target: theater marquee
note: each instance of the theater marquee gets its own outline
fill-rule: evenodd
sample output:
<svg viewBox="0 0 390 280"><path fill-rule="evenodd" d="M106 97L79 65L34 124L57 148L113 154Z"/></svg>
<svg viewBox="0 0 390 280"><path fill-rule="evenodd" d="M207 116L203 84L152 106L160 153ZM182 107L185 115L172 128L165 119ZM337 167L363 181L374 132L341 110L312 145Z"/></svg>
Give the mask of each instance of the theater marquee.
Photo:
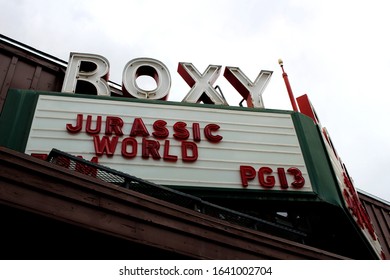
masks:
<svg viewBox="0 0 390 280"><path fill-rule="evenodd" d="M51 148L56 148L112 168L164 185L218 188L302 192L311 192L312 188L292 118L291 114L283 111L247 111L224 107L164 102L131 100L117 100L101 98L49 95L39 95L25 150L27 154L39 155L50 152Z"/></svg>
<svg viewBox="0 0 390 280"><path fill-rule="evenodd" d="M100 55L71 53L61 93L13 89L8 92L0 118L0 145L44 160L53 148L155 183L218 199L225 199L234 204L239 200L242 208L250 204L249 209L294 212L299 208L308 221L323 222L317 217L323 217L326 225L342 227L335 231L361 242L374 257L385 258L378 238L345 167L335 150L327 130L322 128L313 107L306 95L297 99L301 114L294 105L294 111L264 109L262 95L273 72L262 70L253 82L237 67L225 66L224 76L246 102L247 107L233 107L228 105L222 93L213 86L221 71L221 66L210 64L202 74L193 64L180 62L177 71L190 87L182 102L166 102L171 86L170 71L161 61L147 58L138 58L128 61L123 72L122 89L113 91L108 82L109 61ZM151 90L141 89L137 83L137 78L144 75L151 77L156 81L156 87ZM101 176L97 168L80 168L82 173L95 177ZM289 91L287 75L283 69L283 76Z"/></svg>

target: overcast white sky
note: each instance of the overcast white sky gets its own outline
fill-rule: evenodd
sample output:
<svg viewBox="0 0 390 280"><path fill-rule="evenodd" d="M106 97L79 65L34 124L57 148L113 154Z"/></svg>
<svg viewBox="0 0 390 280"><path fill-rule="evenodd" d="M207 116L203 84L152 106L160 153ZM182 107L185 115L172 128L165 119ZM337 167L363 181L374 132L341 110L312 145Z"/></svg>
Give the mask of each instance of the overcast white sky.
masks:
<svg viewBox="0 0 390 280"><path fill-rule="evenodd" d="M110 80L121 84L123 67L129 60L139 57L150 57L160 60L169 68L172 78L172 86L169 100L181 101L190 89L177 72L177 62L191 62L202 73L209 64L239 67L253 82L261 69L274 71L272 78L263 95L265 107L276 109L291 109L278 61L282 57L296 98L307 92L323 124L328 130L337 150L354 180L357 188L390 202L390 150L389 107L390 45L389 34L390 22L388 1L343 1L283 0L279 1L251 0L211 0L181 1L168 0L118 1L75 0L65 1L41 0L0 0L0 33L67 61L70 52L82 52L100 54L110 61ZM230 105L237 105L241 98L221 74L215 84L221 87Z"/></svg>

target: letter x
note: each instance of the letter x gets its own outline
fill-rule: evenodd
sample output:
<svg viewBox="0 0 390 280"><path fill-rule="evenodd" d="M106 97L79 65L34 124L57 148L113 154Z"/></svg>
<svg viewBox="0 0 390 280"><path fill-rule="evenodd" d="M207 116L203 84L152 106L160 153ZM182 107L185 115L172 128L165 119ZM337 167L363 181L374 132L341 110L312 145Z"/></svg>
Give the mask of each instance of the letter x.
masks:
<svg viewBox="0 0 390 280"><path fill-rule="evenodd" d="M221 66L215 65L209 65L203 74L202 74L194 67L192 63L186 63L180 62L178 66L178 72L187 83L192 88L184 98L182 102L196 103L201 102L208 104L219 104L228 105L226 101L212 86L218 77L220 73Z"/></svg>

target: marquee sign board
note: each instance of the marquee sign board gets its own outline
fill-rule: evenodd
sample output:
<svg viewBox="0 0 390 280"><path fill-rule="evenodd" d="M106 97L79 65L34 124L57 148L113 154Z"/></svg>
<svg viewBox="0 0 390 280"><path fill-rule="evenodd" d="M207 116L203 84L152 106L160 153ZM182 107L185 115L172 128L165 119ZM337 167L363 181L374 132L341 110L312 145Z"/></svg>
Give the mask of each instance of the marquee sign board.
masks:
<svg viewBox="0 0 390 280"><path fill-rule="evenodd" d="M61 93L53 93L17 90L10 90L0 119L0 145L42 158L54 148L112 168L156 183L177 188L195 188L206 192L210 190L219 192L221 198L231 191L241 196L248 192L256 197L267 197L273 200L306 201L342 207L344 203L333 167L335 159L329 159L329 148L324 141L321 131L312 119L298 112L252 108L246 108L149 100L129 99ZM344 191L351 195L350 187L345 180ZM380 248L374 239L375 251L380 254ZM372 232L364 229L365 236L369 238ZM100 176L91 172L91 176Z"/></svg>
<svg viewBox="0 0 390 280"><path fill-rule="evenodd" d="M275 112L234 110L226 108L211 107L156 102L124 101L95 98L75 97L64 94L60 96L46 95L39 95L25 149L26 154L45 154L56 148L89 160L95 157L100 164L164 185L235 189L243 189L300 192L313 192L312 187L291 114L284 112Z"/></svg>

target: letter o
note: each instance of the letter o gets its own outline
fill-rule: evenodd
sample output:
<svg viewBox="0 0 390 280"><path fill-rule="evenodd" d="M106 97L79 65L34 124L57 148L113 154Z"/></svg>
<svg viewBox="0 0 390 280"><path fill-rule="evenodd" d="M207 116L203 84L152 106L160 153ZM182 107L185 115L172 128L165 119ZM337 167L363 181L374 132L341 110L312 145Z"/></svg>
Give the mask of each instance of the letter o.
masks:
<svg viewBox="0 0 390 280"><path fill-rule="evenodd" d="M124 96L138 98L143 99L166 100L170 90L171 84L171 78L170 73L167 67L161 62L155 59L149 58L137 58L128 62L124 67L122 80L123 86L123 92ZM145 90L139 87L136 82L136 78L143 75L149 76L154 79L157 85L156 89L149 90Z"/></svg>

